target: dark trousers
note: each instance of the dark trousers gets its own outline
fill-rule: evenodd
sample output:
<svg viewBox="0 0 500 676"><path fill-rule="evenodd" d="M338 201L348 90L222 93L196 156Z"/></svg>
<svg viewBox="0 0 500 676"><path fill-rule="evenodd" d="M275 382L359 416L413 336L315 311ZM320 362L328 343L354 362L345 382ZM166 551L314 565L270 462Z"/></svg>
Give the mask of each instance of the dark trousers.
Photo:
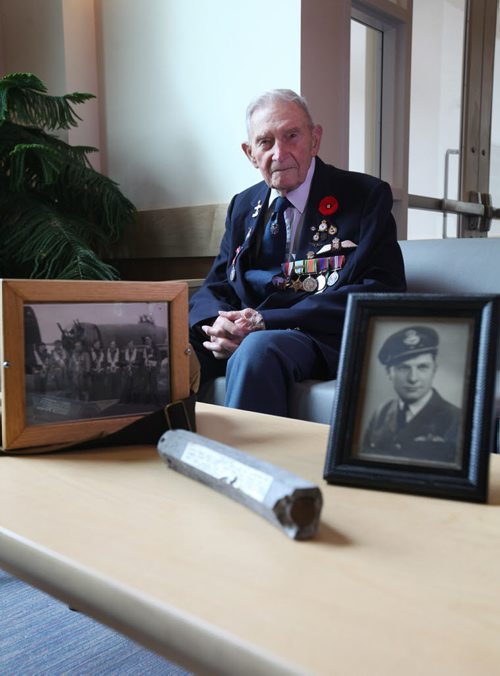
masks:
<svg viewBox="0 0 500 676"><path fill-rule="evenodd" d="M283 416L287 416L288 408L288 396L293 384L309 378L318 379L330 377L331 368L326 368L324 358L315 341L307 335L297 330L265 330L255 332L248 335L228 360L216 360L211 353L202 346L202 340L196 335L190 335L191 343L200 360L202 384L217 377L226 375L226 390L225 405L229 407Z"/></svg>

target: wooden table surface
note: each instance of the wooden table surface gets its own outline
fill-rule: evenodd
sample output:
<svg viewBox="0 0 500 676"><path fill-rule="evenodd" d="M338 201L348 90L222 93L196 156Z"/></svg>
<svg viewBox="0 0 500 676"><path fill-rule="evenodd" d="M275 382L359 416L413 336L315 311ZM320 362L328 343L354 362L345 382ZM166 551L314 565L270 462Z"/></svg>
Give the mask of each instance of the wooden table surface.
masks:
<svg viewBox="0 0 500 676"><path fill-rule="evenodd" d="M361 674L496 674L500 669L500 457L492 456L489 503L485 505L327 485L322 478L329 426L197 404L198 433L233 446L284 467L321 486L324 502L319 535L309 542L294 542L253 512L210 489L167 468L152 445L24 457L0 457L0 566L198 673L257 674L288 673Z"/></svg>

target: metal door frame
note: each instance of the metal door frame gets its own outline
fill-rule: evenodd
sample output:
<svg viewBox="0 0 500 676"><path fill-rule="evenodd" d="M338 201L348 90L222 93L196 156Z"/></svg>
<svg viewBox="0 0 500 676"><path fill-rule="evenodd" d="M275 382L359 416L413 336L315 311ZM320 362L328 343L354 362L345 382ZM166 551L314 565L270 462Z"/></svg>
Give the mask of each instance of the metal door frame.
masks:
<svg viewBox="0 0 500 676"><path fill-rule="evenodd" d="M462 100L459 185L459 200L442 199L410 194L408 198L408 207L459 215L457 237L486 237L489 230L492 218L500 218L500 209L492 206L489 190L491 130L495 48L498 0L467 0L466 7Z"/></svg>

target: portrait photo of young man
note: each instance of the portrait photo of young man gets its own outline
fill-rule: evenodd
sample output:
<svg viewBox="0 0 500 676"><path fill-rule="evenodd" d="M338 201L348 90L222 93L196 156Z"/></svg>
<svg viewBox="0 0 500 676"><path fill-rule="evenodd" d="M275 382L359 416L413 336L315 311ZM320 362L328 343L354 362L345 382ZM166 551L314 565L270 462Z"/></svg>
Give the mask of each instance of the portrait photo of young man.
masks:
<svg viewBox="0 0 500 676"><path fill-rule="evenodd" d="M385 378L390 387L390 397L384 397L369 416L367 424L363 425L358 457L395 462L429 465L442 464L446 466L458 464L461 457L463 417L461 406L464 387L465 369L456 368L454 373L448 364L448 391L455 391L454 402L450 401L440 390L440 364L447 349L452 353L448 362L458 362L463 355L457 354L457 345L451 346L441 339L439 329L422 322L405 326L386 337L377 353L378 366L383 368ZM368 389L376 393L378 379L372 376L372 382L368 381Z"/></svg>

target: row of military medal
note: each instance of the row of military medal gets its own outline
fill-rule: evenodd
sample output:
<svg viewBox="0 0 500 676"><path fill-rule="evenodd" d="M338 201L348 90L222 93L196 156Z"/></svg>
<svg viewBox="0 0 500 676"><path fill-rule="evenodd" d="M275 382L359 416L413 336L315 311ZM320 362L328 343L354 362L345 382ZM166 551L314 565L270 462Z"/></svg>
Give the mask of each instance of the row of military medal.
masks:
<svg viewBox="0 0 500 676"><path fill-rule="evenodd" d="M305 291L309 293L318 293L323 291L328 286L333 286L338 280L339 275L338 270L342 269L345 261L345 255L332 256L285 261L281 266L284 276L279 287L287 289L290 288L296 291Z"/></svg>
<svg viewBox="0 0 500 676"><path fill-rule="evenodd" d="M276 284L280 289L290 289L296 292L305 291L309 293L319 293L325 290L328 286L332 286L338 281L339 275L337 270L322 272L317 275L318 276L307 275L298 276L293 279L289 278L282 278L277 281Z"/></svg>

